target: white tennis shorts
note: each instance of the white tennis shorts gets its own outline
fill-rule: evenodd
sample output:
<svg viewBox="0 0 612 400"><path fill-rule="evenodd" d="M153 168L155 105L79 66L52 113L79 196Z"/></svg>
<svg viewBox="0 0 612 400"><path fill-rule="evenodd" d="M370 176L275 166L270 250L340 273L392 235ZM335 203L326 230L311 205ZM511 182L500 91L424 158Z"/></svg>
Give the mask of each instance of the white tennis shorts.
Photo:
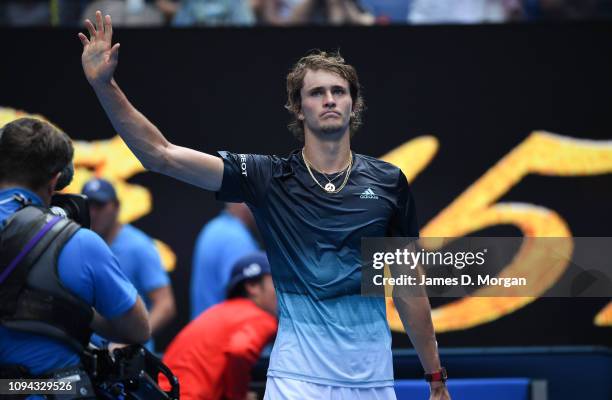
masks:
<svg viewBox="0 0 612 400"><path fill-rule="evenodd" d="M264 400L396 400L396 395L392 386L383 387L365 388L344 387L324 385L292 379L275 377L268 377L267 380Z"/></svg>

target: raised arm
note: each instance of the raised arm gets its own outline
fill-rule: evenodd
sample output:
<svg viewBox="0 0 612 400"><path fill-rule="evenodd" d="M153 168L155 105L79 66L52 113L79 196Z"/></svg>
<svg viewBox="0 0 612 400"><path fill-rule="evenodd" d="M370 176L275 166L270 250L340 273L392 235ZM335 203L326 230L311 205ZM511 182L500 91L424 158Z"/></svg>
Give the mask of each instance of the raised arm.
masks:
<svg viewBox="0 0 612 400"><path fill-rule="evenodd" d="M119 43L112 45L112 24L109 14L103 18L101 12L96 11L96 26L89 20L84 21L89 34L89 40L82 32L78 35L83 45L82 63L86 78L92 86L112 125L146 169L161 173L209 190L216 191L221 187L223 172L223 162L219 157L172 144L163 135L156 126L152 123L130 103L113 78L119 55Z"/></svg>

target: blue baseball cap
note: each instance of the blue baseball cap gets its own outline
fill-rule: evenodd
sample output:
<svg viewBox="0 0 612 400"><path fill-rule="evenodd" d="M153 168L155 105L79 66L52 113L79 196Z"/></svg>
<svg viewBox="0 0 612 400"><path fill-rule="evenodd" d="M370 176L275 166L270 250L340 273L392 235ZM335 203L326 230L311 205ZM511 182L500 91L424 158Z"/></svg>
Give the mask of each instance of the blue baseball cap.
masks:
<svg viewBox="0 0 612 400"><path fill-rule="evenodd" d="M248 254L239 259L233 266L229 282L227 286L227 293L229 293L240 283L246 280L256 278L266 274L270 274L271 272L269 263L265 252L260 251Z"/></svg>
<svg viewBox="0 0 612 400"><path fill-rule="evenodd" d="M86 195L90 201L101 203L105 203L117 200L117 195L115 190L112 184L108 181L104 179L97 178L89 180L84 186L83 185L82 194Z"/></svg>

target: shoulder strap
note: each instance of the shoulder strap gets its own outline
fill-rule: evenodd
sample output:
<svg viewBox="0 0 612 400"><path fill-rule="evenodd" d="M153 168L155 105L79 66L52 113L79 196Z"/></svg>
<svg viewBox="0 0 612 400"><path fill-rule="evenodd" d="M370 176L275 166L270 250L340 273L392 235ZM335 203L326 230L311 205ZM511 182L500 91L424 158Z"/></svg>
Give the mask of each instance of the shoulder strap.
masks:
<svg viewBox="0 0 612 400"><path fill-rule="evenodd" d="M49 221L43 211L35 207L26 206L12 216L6 223L0 234L0 269L2 276L0 283L0 318L7 314L11 315L15 310L18 296L24 285L30 270L28 266L24 266L24 259L36 248L38 253L41 246L37 246L44 236L37 237L35 244L33 240ZM26 247L30 247L28 251L24 251Z"/></svg>
<svg viewBox="0 0 612 400"><path fill-rule="evenodd" d="M61 217L55 216L46 222L44 226L34 235L8 265L4 268L0 274L0 285L8 277L15 268L30 252L47 233L52 229L54 225L60 221Z"/></svg>
<svg viewBox="0 0 612 400"><path fill-rule="evenodd" d="M10 265L15 264L4 283L0 282L0 323L8 328L45 335L63 341L81 353L91 334L89 326L93 313L90 306L65 288L59 279L57 268L59 253L66 243L81 226L70 220L56 217L37 207L26 207L14 215L0 235L3 253L17 253ZM16 250L18 242L28 242L20 251Z"/></svg>

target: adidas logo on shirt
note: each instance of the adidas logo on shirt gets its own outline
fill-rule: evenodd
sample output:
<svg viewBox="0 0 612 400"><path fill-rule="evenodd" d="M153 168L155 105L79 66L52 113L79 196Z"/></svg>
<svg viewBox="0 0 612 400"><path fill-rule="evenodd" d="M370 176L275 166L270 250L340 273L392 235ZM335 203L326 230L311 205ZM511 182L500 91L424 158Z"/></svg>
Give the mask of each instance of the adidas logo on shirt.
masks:
<svg viewBox="0 0 612 400"><path fill-rule="evenodd" d="M361 199L377 199L379 198L374 192L371 188L368 187L360 196Z"/></svg>

